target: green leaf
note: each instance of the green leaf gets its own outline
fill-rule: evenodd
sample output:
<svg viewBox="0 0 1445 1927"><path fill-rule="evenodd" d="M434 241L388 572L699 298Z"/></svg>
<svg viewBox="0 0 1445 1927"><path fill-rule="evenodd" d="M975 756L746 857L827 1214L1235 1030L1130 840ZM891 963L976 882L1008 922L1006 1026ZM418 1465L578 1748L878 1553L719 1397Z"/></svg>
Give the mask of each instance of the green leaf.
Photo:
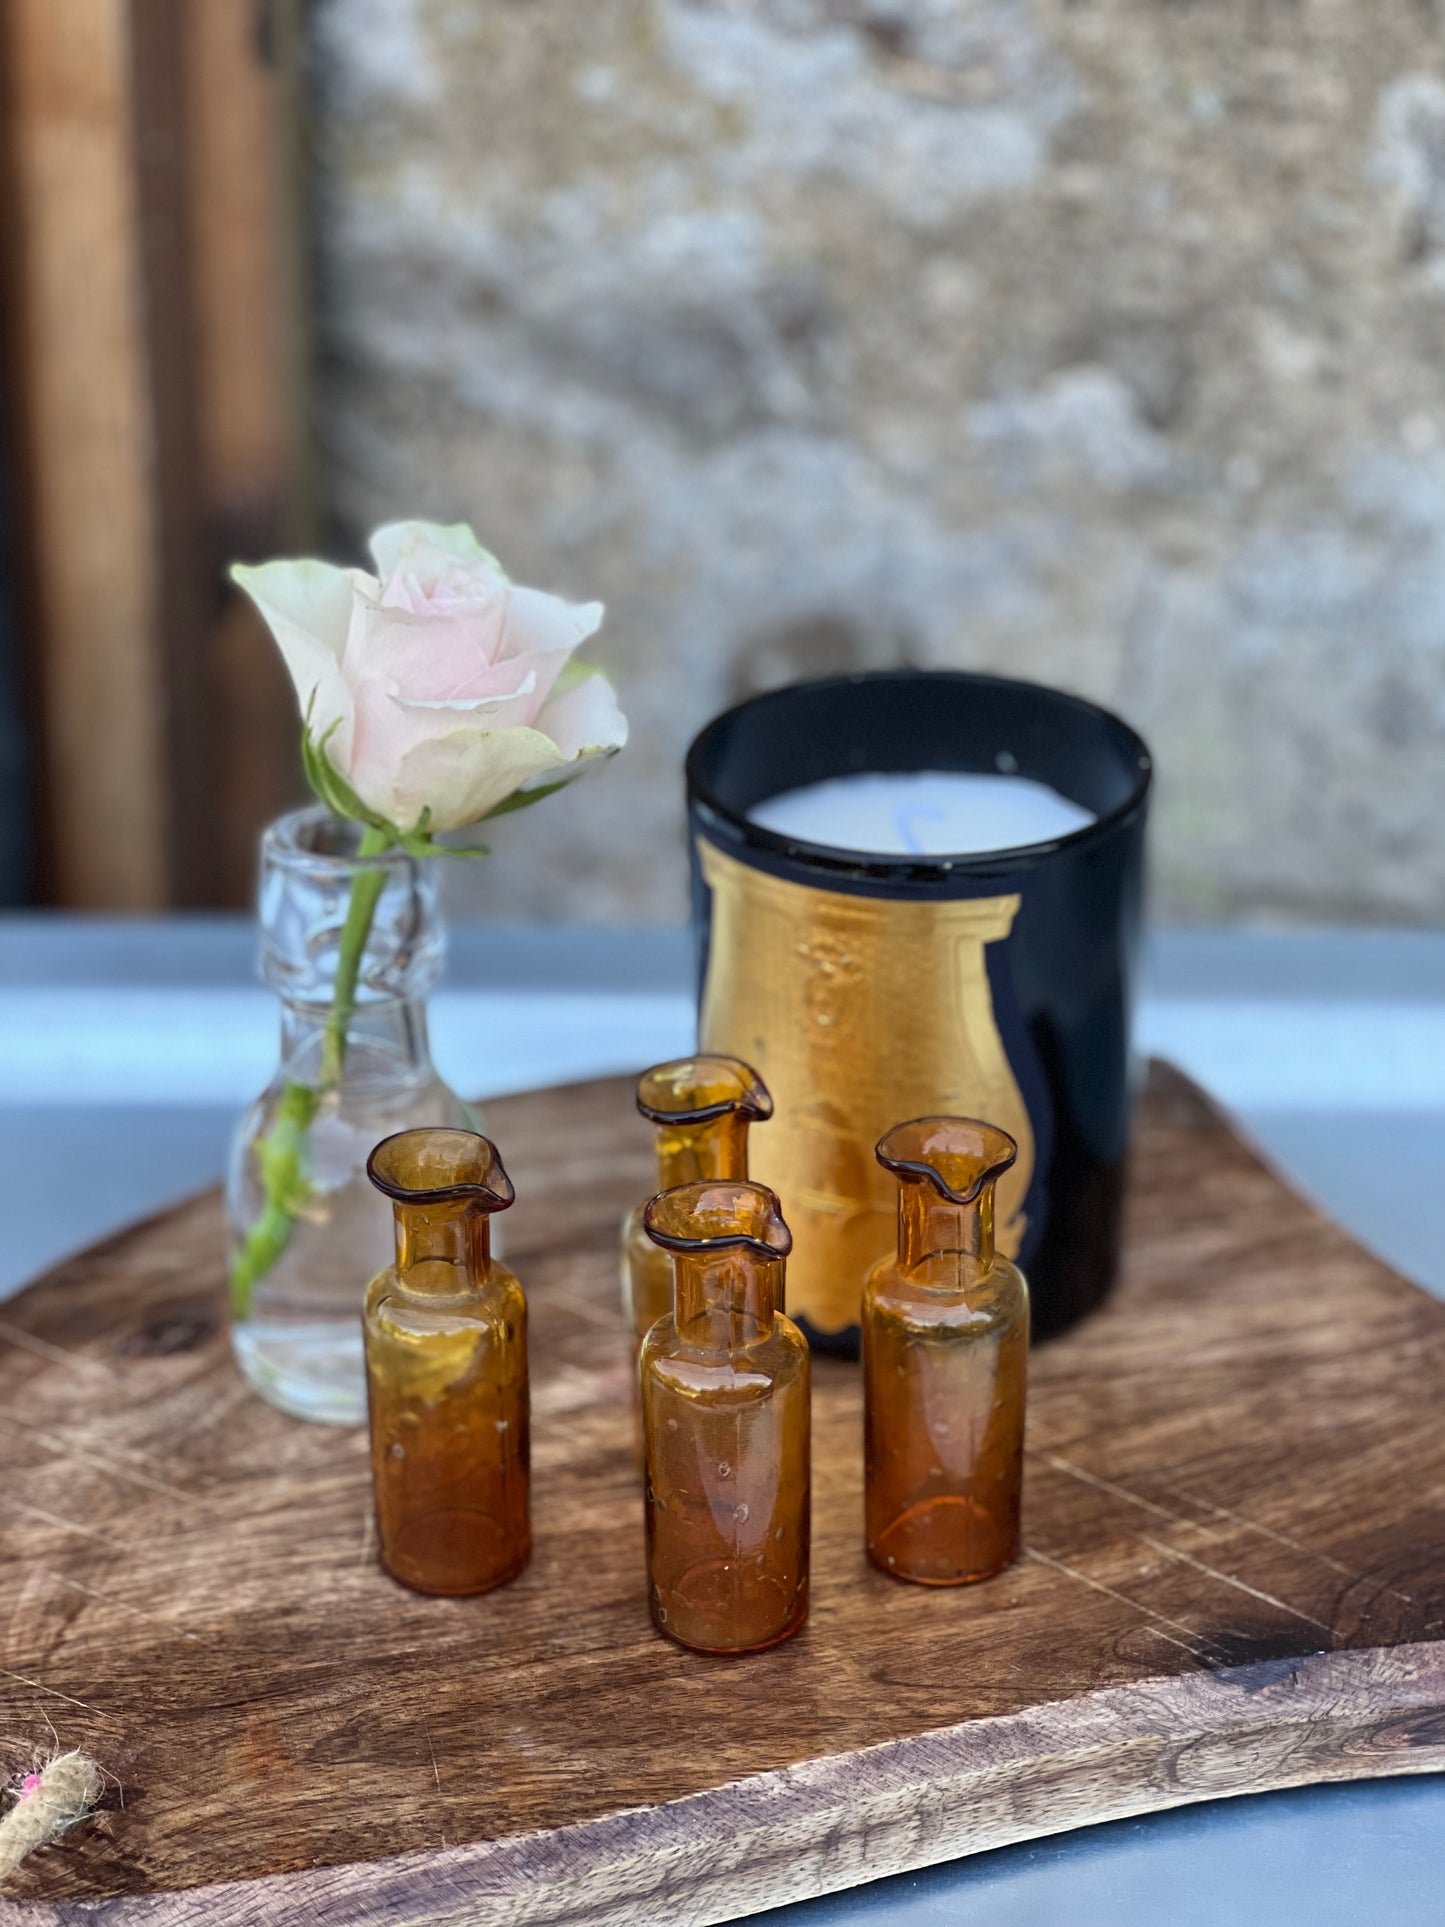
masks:
<svg viewBox="0 0 1445 1927"><path fill-rule="evenodd" d="M398 833L397 840L399 847L407 854L418 859L445 857L472 859L485 857L491 853L488 847L477 845L455 846L439 842L430 836L413 831Z"/></svg>
<svg viewBox="0 0 1445 1927"><path fill-rule="evenodd" d="M319 800L339 816L360 822L387 835L390 840L397 840L397 830L388 820L367 807L330 761L325 752L325 745L340 726L340 718L334 720L319 739L312 737L309 708L302 738L302 761L308 783Z"/></svg>
<svg viewBox="0 0 1445 1927"><path fill-rule="evenodd" d="M508 814L529 806L567 787L573 779L569 776L558 781L547 784L532 790L519 790L491 809L482 820L487 820Z"/></svg>
<svg viewBox="0 0 1445 1927"><path fill-rule="evenodd" d="M430 806L425 806L416 824L409 830L395 832L396 842L403 851L418 859L437 857L482 857L491 853L482 846L454 846L438 842L429 830L431 814Z"/></svg>
<svg viewBox="0 0 1445 1927"><path fill-rule="evenodd" d="M263 1191L263 1208L233 1256L230 1269L231 1298L235 1315L244 1318L249 1314L254 1285L269 1272L287 1246L296 1220L310 1203L313 1193L309 1170L309 1132L319 1104L319 1095L312 1087L289 1082L268 1132L253 1145L253 1152Z"/></svg>
<svg viewBox="0 0 1445 1927"><path fill-rule="evenodd" d="M581 751L571 765L566 766L566 773L555 780L534 788L520 788L489 811L483 821L508 814L530 806L568 787L595 764L609 760L619 752L616 746Z"/></svg>

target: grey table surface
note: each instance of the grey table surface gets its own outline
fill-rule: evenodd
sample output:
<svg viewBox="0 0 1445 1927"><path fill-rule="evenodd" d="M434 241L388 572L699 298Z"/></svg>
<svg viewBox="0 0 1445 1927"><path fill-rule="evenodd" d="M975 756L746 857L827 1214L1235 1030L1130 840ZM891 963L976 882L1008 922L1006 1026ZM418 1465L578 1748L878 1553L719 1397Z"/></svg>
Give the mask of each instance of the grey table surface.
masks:
<svg viewBox="0 0 1445 1927"><path fill-rule="evenodd" d="M254 935L245 918L124 920L0 916L0 1171L7 1235L0 1263L0 1298L67 1252L221 1175L237 1110L264 1085L274 1062L275 1008L253 977ZM1224 1104L1282 1173L1409 1277L1445 1298L1439 1199L1445 1187L1445 933L1161 933L1150 946L1136 1032L1139 1045L1179 1062ZM1064 1834L795 1905L768 1917L798 1927L867 1922L1074 1927L1217 1927L1255 1921L1314 1927L1383 1921L1409 1927L1445 1924L1445 1776L1227 1800ZM630 1069L691 1046L691 958L684 930L488 927L456 931L446 989L433 1001L438 1066L468 1096Z"/></svg>

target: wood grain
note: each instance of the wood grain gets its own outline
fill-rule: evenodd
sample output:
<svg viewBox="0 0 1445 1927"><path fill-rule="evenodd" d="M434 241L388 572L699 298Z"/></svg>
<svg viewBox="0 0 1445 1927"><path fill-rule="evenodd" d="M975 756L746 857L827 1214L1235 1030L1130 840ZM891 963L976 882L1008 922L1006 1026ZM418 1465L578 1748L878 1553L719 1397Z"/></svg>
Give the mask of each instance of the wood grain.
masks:
<svg viewBox="0 0 1445 1927"><path fill-rule="evenodd" d="M5 77L3 126L13 177L15 231L5 238L14 341L20 475L36 670L43 715L48 891L58 902L95 908L155 908L166 900L165 743L155 564L159 533L152 487L152 456L127 8L123 0L13 0L0 11L0 71Z"/></svg>
<svg viewBox="0 0 1445 1927"><path fill-rule="evenodd" d="M196 491L202 516L199 549L207 590L207 654L216 694L215 761L200 806L193 791L186 804L203 822L210 872L191 876L186 902L233 905L253 900L258 835L269 820L305 796L297 758L297 703L280 655L254 607L225 577L230 562L317 552L305 289L300 277L306 243L299 233L303 177L298 156L300 37L293 0L207 0L180 6L180 52L185 66L183 148L199 467Z"/></svg>
<svg viewBox="0 0 1445 1927"><path fill-rule="evenodd" d="M50 1737L92 1750L116 1781L103 1817L21 1869L0 1922L134 1922L712 1922L1004 1842L1230 1792L1445 1768L1445 1309L1388 1272L1274 1178L1179 1077L1156 1068L1139 1118L1124 1282L1104 1313L1036 1354L1022 1563L991 1585L941 1594L898 1585L868 1567L862 1549L857 1372L822 1360L816 1373L815 1612L800 1640L749 1660L702 1660L656 1638L648 1629L614 1238L622 1209L647 1184L649 1151L621 1080L498 1102L489 1117L519 1187L507 1249L533 1300L536 1559L519 1583L478 1601L420 1600L376 1571L363 1437L288 1422L245 1392L224 1348L217 1201L206 1196L74 1260L0 1312L0 1765L13 1770Z"/></svg>
<svg viewBox="0 0 1445 1927"><path fill-rule="evenodd" d="M291 155L297 78L293 0L15 0L0 10L0 197L7 215L0 353L14 400L26 644L42 755L38 885L44 899L93 910L236 904L251 896L258 830L298 795L295 702L278 655L255 612L224 581L227 562L315 546L307 512L309 427L298 377L305 353L290 228L299 188ZM270 62L261 31L270 17L286 29L284 64Z"/></svg>

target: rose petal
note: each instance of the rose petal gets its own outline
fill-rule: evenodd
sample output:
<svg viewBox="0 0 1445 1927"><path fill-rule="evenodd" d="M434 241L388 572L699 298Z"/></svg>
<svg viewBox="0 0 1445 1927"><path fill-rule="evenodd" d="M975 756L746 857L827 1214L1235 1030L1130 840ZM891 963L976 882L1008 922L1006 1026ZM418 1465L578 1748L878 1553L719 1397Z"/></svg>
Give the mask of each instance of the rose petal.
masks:
<svg viewBox="0 0 1445 1927"><path fill-rule="evenodd" d="M523 671L521 683L514 691L470 698L454 698L431 701L408 699L396 694L394 698L403 709L473 715L498 713L507 705L518 703L534 696L539 685L536 672L514 663L507 668Z"/></svg>
<svg viewBox="0 0 1445 1927"><path fill-rule="evenodd" d="M237 581L256 601L281 646L315 740L367 810L409 830L424 816L439 831L474 823L526 786L536 787L625 742L628 728L606 679L579 672L569 658L602 622L601 604L575 604L534 589L513 587L467 526L410 522L385 525L371 540L381 579L315 562L279 563L235 572Z"/></svg>
<svg viewBox="0 0 1445 1927"><path fill-rule="evenodd" d="M392 787L388 816L402 828L414 827L424 811L429 809L428 828L439 831L464 827L478 821L530 779L558 766L559 753L553 741L536 730L518 727L485 731L463 728L419 744L400 760Z"/></svg>
<svg viewBox="0 0 1445 1927"><path fill-rule="evenodd" d="M346 748L354 707L340 664L351 616L358 572L341 570L318 560L277 561L256 567L233 566L231 577L256 605L275 638L295 688L303 717L309 718L314 737L333 731L332 749Z"/></svg>
<svg viewBox="0 0 1445 1927"><path fill-rule="evenodd" d="M594 671L544 704L535 726L553 740L564 762L592 752L621 749L628 739L628 725L606 676Z"/></svg>
<svg viewBox="0 0 1445 1927"><path fill-rule="evenodd" d="M381 526L372 535L368 545L383 580L406 570L424 581L440 577L454 564L484 564L505 582L505 573L496 559L478 541L470 527L463 523L443 525L425 521L403 521Z"/></svg>
<svg viewBox="0 0 1445 1927"><path fill-rule="evenodd" d="M382 680L407 696L423 701L440 701L514 691L530 663L498 664L505 613L505 591L494 605L479 604L455 616L436 613L411 614L382 606L366 595L357 597L343 659L343 670L351 681Z"/></svg>
<svg viewBox="0 0 1445 1927"><path fill-rule="evenodd" d="M502 660L536 652L562 651L568 654L598 630L606 613L602 603L572 604L559 597L522 586L511 587L500 654Z"/></svg>
<svg viewBox="0 0 1445 1927"><path fill-rule="evenodd" d="M326 658L338 662L346 641L351 618L352 588L350 573L322 561L303 559L292 561L277 561L257 566L233 565L231 579L252 599L274 635L303 704L324 668Z"/></svg>
<svg viewBox="0 0 1445 1927"><path fill-rule="evenodd" d="M372 677L353 686L357 710L344 773L364 802L379 814L391 815L390 800L400 767L412 752L464 730L473 734L529 725L540 705L536 673L528 662L498 665L487 674L494 687L476 699L475 705L450 701L404 701L390 680Z"/></svg>

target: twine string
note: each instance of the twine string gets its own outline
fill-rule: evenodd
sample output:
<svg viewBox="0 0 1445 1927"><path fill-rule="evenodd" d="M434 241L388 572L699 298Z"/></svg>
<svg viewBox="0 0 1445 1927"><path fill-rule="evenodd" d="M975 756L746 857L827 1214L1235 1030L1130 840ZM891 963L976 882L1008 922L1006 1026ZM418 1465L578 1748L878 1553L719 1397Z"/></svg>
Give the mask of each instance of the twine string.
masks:
<svg viewBox="0 0 1445 1927"><path fill-rule="evenodd" d="M77 1749L60 1754L39 1770L26 1774L13 1794L14 1804L0 1820L0 1881L11 1875L31 1852L55 1840L88 1816L99 1800L103 1785L102 1773L94 1761Z"/></svg>

